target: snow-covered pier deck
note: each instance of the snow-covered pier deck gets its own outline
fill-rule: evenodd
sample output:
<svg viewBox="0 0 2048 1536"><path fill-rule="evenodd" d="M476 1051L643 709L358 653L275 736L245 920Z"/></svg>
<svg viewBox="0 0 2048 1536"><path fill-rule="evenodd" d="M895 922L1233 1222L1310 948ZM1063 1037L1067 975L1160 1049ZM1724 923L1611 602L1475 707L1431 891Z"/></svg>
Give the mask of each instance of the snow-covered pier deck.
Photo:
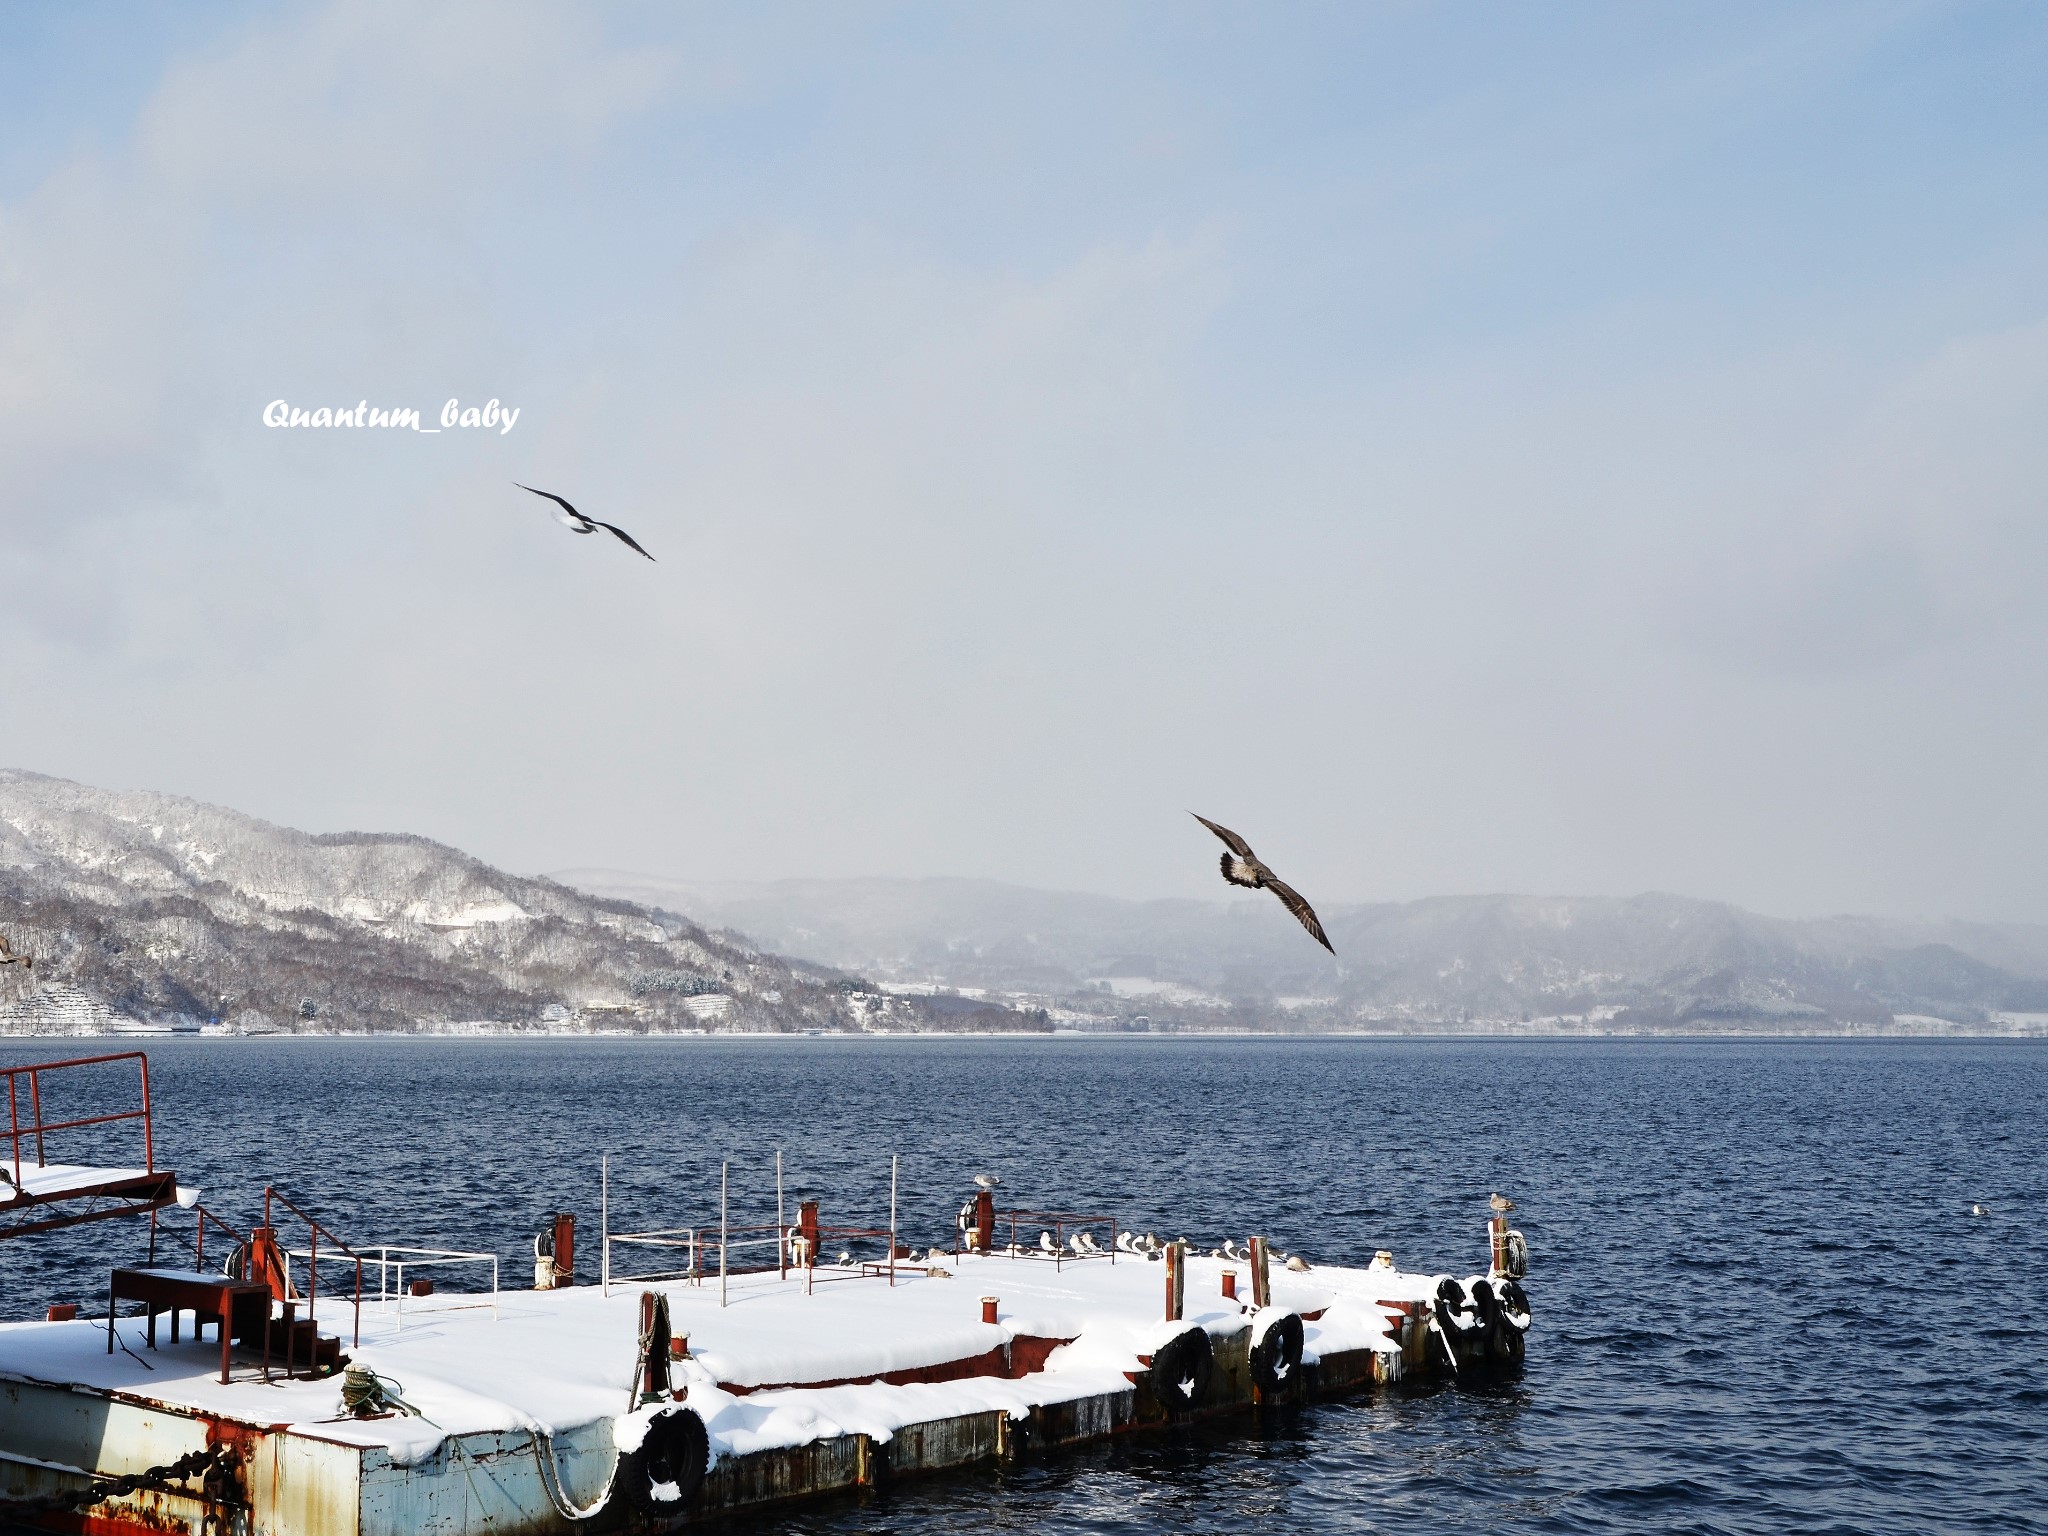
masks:
<svg viewBox="0 0 2048 1536"><path fill-rule="evenodd" d="M1165 1265L1129 1253L1060 1262L998 1252L896 1266L894 1280L870 1266L732 1276L727 1285L682 1281L498 1293L494 1308L460 1293L363 1304L351 1378L405 1405L371 1418L344 1411L341 1376L289 1379L238 1348L230 1381L221 1382L218 1340L147 1343L142 1319L118 1319L113 1353L106 1318L0 1325L0 1486L15 1518L69 1531L186 1533L190 1536L490 1536L671 1528L707 1514L1100 1438L1138 1428L1519 1358L1527 1305L1517 1285L1373 1268L1273 1269L1265 1308L1226 1296L1225 1274L1249 1298L1248 1263L1188 1256L1181 1318L1166 1322ZM319 1326L352 1340L356 1321L346 1299L321 1298ZM649 1343L650 1294L664 1297L674 1344ZM140 1475L140 1485L106 1494L103 1480Z"/></svg>

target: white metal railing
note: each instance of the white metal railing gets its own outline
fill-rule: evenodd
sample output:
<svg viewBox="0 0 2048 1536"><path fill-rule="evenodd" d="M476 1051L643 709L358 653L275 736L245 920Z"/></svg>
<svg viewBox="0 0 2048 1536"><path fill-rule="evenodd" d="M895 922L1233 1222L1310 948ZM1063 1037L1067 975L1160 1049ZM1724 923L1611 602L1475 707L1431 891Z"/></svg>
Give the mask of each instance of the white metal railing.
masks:
<svg viewBox="0 0 2048 1536"><path fill-rule="evenodd" d="M444 1300L437 1296L433 1305L423 1307L416 1304L426 1298L414 1298L416 1311L442 1312L489 1308L496 1319L500 1289L499 1260L494 1254L396 1245L377 1245L360 1249L364 1270L375 1268L378 1276L375 1301L393 1315L397 1332L403 1329L408 1297L406 1270L453 1265L488 1265L490 1272L490 1292L453 1292L445 1294L462 1300ZM286 1250L287 1272L291 1258L302 1258L312 1262L311 1250ZM320 1262L338 1260L341 1256L322 1252Z"/></svg>

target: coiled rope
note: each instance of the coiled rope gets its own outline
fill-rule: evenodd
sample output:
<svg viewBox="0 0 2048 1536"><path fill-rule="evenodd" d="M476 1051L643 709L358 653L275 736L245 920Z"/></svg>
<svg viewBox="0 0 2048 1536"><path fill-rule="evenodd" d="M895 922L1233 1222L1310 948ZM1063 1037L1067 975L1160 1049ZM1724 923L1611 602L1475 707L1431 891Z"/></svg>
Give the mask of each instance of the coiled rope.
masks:
<svg viewBox="0 0 2048 1536"><path fill-rule="evenodd" d="M353 1417L366 1418L391 1411L416 1417L441 1428L404 1398L403 1383L354 1363L345 1369L341 1391L343 1409ZM589 1507L579 1508L567 1495L556 1460L552 1434L537 1424L531 1426L532 1447L542 1487L552 1505L564 1519L578 1524L599 1515L609 1503L617 1475L617 1460L601 1496ZM470 1476L469 1455L457 1437L448 1435L448 1443L463 1460L466 1478ZM491 1518L471 1477L472 1490L477 1492L478 1506L488 1524Z"/></svg>

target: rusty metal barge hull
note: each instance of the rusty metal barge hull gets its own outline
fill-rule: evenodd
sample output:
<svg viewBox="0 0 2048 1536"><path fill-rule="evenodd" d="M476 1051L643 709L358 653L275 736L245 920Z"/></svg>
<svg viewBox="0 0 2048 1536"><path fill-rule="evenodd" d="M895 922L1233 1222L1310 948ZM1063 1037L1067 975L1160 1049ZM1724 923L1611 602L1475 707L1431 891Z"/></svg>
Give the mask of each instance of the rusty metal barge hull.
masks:
<svg viewBox="0 0 2048 1536"><path fill-rule="evenodd" d="M0 1380L0 1482L21 1521L91 1536L407 1536L475 1532L482 1536L564 1536L568 1532L686 1527L731 1512L1102 1441L1131 1432L1249 1414L1262 1396L1250 1380L1246 1335L1219 1344L1209 1400L1190 1414L1170 1415L1160 1404L1144 1371L1124 1390L1035 1406L1022 1420L998 1410L905 1425L885 1440L858 1433L724 1457L709 1469L690 1511L665 1521L617 1509L578 1526L551 1507L531 1433L515 1430L453 1437L428 1459L405 1466L379 1448L326 1439L306 1429L235 1421L143 1397L59 1383ZM1417 1322L1398 1356L1358 1349L1308 1363L1281 1400L1295 1402L1344 1396L1386 1381L1427 1379L1439 1371L1426 1327ZM193 1479L187 1491L145 1487L78 1512L34 1508L31 1502L79 1494L99 1480L136 1474L211 1447L226 1447L227 1476ZM563 1483L587 1487L602 1484L614 1453L601 1425L555 1438L552 1448Z"/></svg>

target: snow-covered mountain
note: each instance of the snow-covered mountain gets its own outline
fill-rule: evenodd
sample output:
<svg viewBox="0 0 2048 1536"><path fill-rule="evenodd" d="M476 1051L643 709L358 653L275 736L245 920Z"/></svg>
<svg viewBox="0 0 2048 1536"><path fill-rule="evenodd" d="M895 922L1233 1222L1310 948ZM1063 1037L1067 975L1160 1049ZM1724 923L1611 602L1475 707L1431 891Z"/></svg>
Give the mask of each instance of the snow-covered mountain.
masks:
<svg viewBox="0 0 2048 1536"><path fill-rule="evenodd" d="M1479 896L1319 908L1339 957L1333 961L1268 896L1139 902L965 880L792 881L756 884L677 881L613 870L559 871L564 884L744 929L766 944L900 984L921 982L1051 999L1108 1017L1292 1027L1438 1027L1571 1019L1650 1029L1891 1027L1899 1019L1973 1027L2013 1025L2003 1013L2048 1014L2048 927L1846 918L1794 921L1759 916L1724 904L1659 894L1616 899Z"/></svg>
<svg viewBox="0 0 2048 1536"><path fill-rule="evenodd" d="M767 955L737 934L709 933L682 917L500 871L456 850L416 836L365 833L307 834L173 795L102 790L30 773L0 769L0 930L36 968L0 967L0 1022L40 1018L76 988L131 1019L237 1020L251 1027L402 1028L469 1022L595 1021L626 1027L854 1028L868 1023L915 1027L953 1020L924 1002L891 1001L850 974ZM989 1015L977 1027L1028 1024L1016 1015Z"/></svg>

